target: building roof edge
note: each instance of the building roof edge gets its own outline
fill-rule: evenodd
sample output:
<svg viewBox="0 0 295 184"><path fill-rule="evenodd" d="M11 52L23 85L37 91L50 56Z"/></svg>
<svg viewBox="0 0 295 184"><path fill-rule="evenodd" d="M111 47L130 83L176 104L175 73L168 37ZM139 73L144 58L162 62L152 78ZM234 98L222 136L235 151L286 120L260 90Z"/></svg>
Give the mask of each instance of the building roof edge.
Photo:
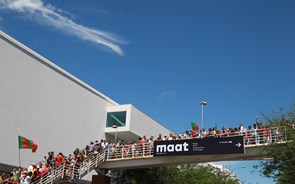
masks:
<svg viewBox="0 0 295 184"><path fill-rule="evenodd" d="M10 36L2 31L0 29L0 37L2 37L11 42L20 48L27 52L31 54L45 63L53 69L59 72L70 79L79 84L90 91L114 105L119 105L118 103L108 97L84 82L68 72L63 69L49 60L39 54L33 50L23 44Z"/></svg>

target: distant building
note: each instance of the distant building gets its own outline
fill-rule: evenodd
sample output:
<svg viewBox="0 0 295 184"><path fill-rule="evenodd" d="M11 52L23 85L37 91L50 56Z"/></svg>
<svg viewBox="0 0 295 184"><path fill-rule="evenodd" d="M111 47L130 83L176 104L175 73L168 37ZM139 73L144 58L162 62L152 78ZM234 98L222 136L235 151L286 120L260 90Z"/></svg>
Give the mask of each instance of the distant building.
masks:
<svg viewBox="0 0 295 184"><path fill-rule="evenodd" d="M0 145L1 149L0 160L0 171L7 171L14 167L19 167L19 162L18 135L24 136L37 142L38 146L37 152L32 154L30 150L20 150L21 162L21 166L27 166L32 162L36 162L41 161L48 151L53 151L56 153L61 152L66 155L73 152L76 147L83 148L92 141L106 139L111 141L122 139L129 141L133 140L137 141L140 136L156 136L160 133L165 134L169 134L169 130L131 104L121 105L67 72L40 55L4 33L0 31L0 120L1 124L0 131Z"/></svg>
<svg viewBox="0 0 295 184"><path fill-rule="evenodd" d="M230 176L230 178L238 180L239 183L242 184L243 182L238 179L236 175L233 171L234 170L232 170L221 164L209 163L205 163L205 165L209 165L214 167L218 169L222 172Z"/></svg>

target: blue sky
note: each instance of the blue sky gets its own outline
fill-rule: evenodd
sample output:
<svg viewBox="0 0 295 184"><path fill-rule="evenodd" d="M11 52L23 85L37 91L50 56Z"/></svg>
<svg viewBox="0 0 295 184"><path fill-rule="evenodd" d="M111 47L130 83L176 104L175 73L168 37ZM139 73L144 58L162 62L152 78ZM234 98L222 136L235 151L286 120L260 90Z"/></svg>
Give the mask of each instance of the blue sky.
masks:
<svg viewBox="0 0 295 184"><path fill-rule="evenodd" d="M295 1L283 1L263 0L259 1L213 0L202 1L192 0L181 1L179 0L145 1L127 0L123 1L103 0L98 1L90 0L61 1L55 0L47 1L37 0L0 0L0 29L50 60L77 77L121 104L131 103L170 129L175 132L182 132L190 127L190 121L201 122L201 110L200 101L205 100L208 104L204 110L204 123L206 128L213 127L215 123L220 127L237 127L240 122L250 126L255 120L255 116L261 117L261 113L267 113L282 107L288 110L295 101L295 87L294 83L295 53ZM271 180L266 180L257 173L251 174L251 167L255 162L229 162L228 167L235 168L247 167L242 169L236 169L237 175L248 183L272 183Z"/></svg>

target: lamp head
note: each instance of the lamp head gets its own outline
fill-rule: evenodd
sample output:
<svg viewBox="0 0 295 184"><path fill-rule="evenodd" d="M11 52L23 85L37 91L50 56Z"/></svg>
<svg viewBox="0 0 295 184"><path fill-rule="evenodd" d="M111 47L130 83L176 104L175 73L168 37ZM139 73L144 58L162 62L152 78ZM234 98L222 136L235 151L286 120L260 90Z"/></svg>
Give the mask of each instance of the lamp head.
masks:
<svg viewBox="0 0 295 184"><path fill-rule="evenodd" d="M201 100L200 105L204 105L202 106L207 105L207 102L206 101L202 101Z"/></svg>

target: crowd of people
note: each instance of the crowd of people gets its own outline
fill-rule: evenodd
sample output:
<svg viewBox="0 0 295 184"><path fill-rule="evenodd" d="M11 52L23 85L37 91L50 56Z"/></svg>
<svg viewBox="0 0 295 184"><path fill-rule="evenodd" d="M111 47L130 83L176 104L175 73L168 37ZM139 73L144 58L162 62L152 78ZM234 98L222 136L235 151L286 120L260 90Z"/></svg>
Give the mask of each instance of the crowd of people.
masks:
<svg viewBox="0 0 295 184"><path fill-rule="evenodd" d="M212 138L216 138L238 136L245 136L245 145L257 144L261 144L279 141L284 141L284 132L278 127L270 128L263 125L263 122L256 117L256 122L251 125L244 127L243 123L240 123L238 127L232 128L227 128L223 126L220 130L216 127L209 128L207 132L203 127L199 132L198 126L194 126L191 130L186 130L185 133L177 134L170 133L167 135L162 136L160 133L156 139L152 135L149 139L145 136L139 138L138 142L129 142L125 143L122 139L116 144L113 143L108 149L107 159L121 158L141 156L143 155L146 156L153 154L153 147L154 141L164 141L186 139L193 139Z"/></svg>
<svg viewBox="0 0 295 184"><path fill-rule="evenodd" d="M275 127L272 129L263 125L263 122L256 117L256 122L246 127L241 122L238 127L231 128L227 128L224 126L220 129L217 128L217 126L208 129L208 131L206 131L203 127L199 132L198 130L198 126L196 126L191 130L186 130L184 134L173 135L173 134L167 135L169 136L165 135L162 139L161 133L157 139L158 140L175 140L179 139L210 138L229 137L236 136L244 136L245 138L245 143L246 145L253 144L259 144L268 143L272 141L277 141L274 139L281 139L283 136L283 132L278 128L280 127Z"/></svg>
<svg viewBox="0 0 295 184"><path fill-rule="evenodd" d="M102 150L107 150L106 152L105 159L113 159L143 156L148 156L153 154L153 147L154 141L160 141L186 139L190 139L213 138L235 136L241 135L245 137L245 144L267 143L271 141L271 137L279 137L280 131L277 129L273 131L263 125L262 121L258 121L258 117L252 126L244 127L243 123L240 123L239 127L233 128L228 128L224 127L220 130L215 127L210 128L206 132L204 128L199 131L197 126L190 130L186 130L184 134L175 134L171 133L168 135L159 134L157 138L152 137L148 138L146 136L140 137L137 141L127 142L129 141L120 140L113 142L103 140L91 142L82 149L77 148L70 154L66 156L62 152L55 155L54 151L48 152L47 156L44 156L44 161L40 162L36 164L32 163L28 168L21 168L15 169L10 173L6 173L4 172L0 173L0 183L3 184L12 183L29 184L39 180L42 177L46 177L48 173L52 172L61 165L66 166L67 169L64 174L72 175L73 174L77 176L78 169L81 163L92 155L96 155Z"/></svg>
<svg viewBox="0 0 295 184"><path fill-rule="evenodd" d="M44 160L36 164L32 162L28 168L23 168L19 167L18 169L14 169L11 173L3 172L0 173L0 183L7 184L34 184L41 179L45 180L49 173L53 172L61 166L65 166L66 170L64 172L65 175L70 175L70 177L73 173L75 177L78 177L78 170L81 163L86 159L87 159L90 154L96 154L102 150L108 144L105 139L100 141L102 142L95 141L95 143L92 142L83 149L76 148L72 153L66 156L62 153L58 153L57 155L52 151L48 152L47 156L44 156Z"/></svg>

